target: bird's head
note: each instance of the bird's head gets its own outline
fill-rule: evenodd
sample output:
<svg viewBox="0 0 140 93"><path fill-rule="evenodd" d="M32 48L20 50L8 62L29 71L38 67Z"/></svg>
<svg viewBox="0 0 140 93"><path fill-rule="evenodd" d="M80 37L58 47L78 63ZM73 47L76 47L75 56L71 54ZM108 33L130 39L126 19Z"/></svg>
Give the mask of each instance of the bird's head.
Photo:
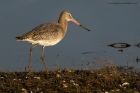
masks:
<svg viewBox="0 0 140 93"><path fill-rule="evenodd" d="M77 21L72 15L69 11L65 10L61 12L60 17L64 18L64 20L66 20L68 22L72 22L79 26L88 31L91 31L89 29L80 24L81 23Z"/></svg>

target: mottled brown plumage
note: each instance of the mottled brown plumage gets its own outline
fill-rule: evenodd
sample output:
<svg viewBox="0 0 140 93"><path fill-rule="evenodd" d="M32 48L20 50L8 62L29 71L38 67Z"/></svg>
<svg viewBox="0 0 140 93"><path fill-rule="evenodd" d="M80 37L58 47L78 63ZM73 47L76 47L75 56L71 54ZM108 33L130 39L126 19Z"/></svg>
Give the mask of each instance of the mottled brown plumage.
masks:
<svg viewBox="0 0 140 93"><path fill-rule="evenodd" d="M63 29L60 24L56 23L45 23L47 24L42 24L38 26L31 31L22 35L22 36L17 37L18 40L27 41L32 43L33 44L44 46L51 46L57 43L61 40L62 40L65 34L64 30Z"/></svg>
<svg viewBox="0 0 140 93"><path fill-rule="evenodd" d="M20 36L17 36L16 39L20 41L26 41L30 43L32 43L33 46L37 45L41 45L42 47L42 53L41 57L42 61L45 66L46 69L46 66L44 60L44 50L45 46L52 46L60 42L64 37L67 31L68 23L70 21L83 28L89 31L90 30L82 26L79 22L74 19L69 11L63 10L65 11L62 11L59 17L58 22L54 23L48 23L42 24L38 26L33 29L32 30L32 31L26 33ZM32 46L30 49L30 58L29 67L28 65L29 70L31 69L31 65L32 59L31 60L32 52Z"/></svg>

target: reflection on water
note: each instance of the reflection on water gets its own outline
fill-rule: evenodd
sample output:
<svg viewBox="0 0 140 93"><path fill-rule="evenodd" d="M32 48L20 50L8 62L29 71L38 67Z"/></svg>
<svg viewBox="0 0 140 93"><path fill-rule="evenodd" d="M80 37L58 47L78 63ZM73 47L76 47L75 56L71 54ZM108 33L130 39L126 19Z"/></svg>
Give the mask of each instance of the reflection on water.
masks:
<svg viewBox="0 0 140 93"><path fill-rule="evenodd" d="M101 53L100 51L96 52L91 50L92 51L87 51L81 52L82 56L83 56L82 59L81 64L82 64L81 66L82 68L91 69L99 68L104 66L115 65L119 65L125 67L128 69L133 68L139 69L139 66L137 65L140 61L140 57L139 59L138 55L136 59L136 54L138 54L134 51L137 51L138 53L138 48L136 48L140 46L140 43L136 44L132 44L122 42L118 43L112 43L106 46L112 47L112 49L117 49L119 52L112 51L109 47L107 52L107 49L104 53L103 50ZM134 46L137 45L137 47ZM109 52L110 50L111 54ZM104 48L106 49L105 46ZM118 63L119 61L119 64Z"/></svg>
<svg viewBox="0 0 140 93"><path fill-rule="evenodd" d="M122 4L126 5L133 4L138 4L138 2L109 2L109 4L115 4L119 5L117 4L124 5Z"/></svg>
<svg viewBox="0 0 140 93"><path fill-rule="evenodd" d="M127 48L131 46L130 44L126 43L112 43L114 44L109 44L108 46L118 49L119 52L123 52L125 48Z"/></svg>
<svg viewBox="0 0 140 93"><path fill-rule="evenodd" d="M137 44L135 45L140 48L140 43L139 43Z"/></svg>
<svg viewBox="0 0 140 93"><path fill-rule="evenodd" d="M80 53L85 55L88 54L93 54L95 52L91 51L85 51L87 52L84 52Z"/></svg>
<svg viewBox="0 0 140 93"><path fill-rule="evenodd" d="M138 4L139 0L111 0L107 3L109 4L116 5L134 5Z"/></svg>
<svg viewBox="0 0 140 93"><path fill-rule="evenodd" d="M140 58L137 56L136 60L137 64L140 62Z"/></svg>
<svg viewBox="0 0 140 93"><path fill-rule="evenodd" d="M132 46L133 45L126 43L121 43L123 42L119 43L113 43L106 46L108 46L118 49L124 49ZM140 43L135 43L137 44L132 44L135 46L139 48L140 48Z"/></svg>

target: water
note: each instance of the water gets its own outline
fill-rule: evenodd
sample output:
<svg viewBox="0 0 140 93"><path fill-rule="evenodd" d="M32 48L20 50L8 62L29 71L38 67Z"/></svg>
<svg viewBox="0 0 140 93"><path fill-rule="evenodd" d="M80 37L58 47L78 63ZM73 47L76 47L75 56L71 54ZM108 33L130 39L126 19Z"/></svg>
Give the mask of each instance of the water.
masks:
<svg viewBox="0 0 140 93"><path fill-rule="evenodd" d="M70 1L63 0L59 1L53 0L49 1L45 0L11 0L13 1L6 0L2 0L0 3L0 40L1 44L0 49L0 59L1 57L0 66L0 70L5 71L17 71L24 70L24 68L28 63L28 55L29 49L31 45L26 43L16 41L15 36L22 34L29 31L36 26L42 23L53 21L57 20L59 15L62 10L66 9L71 11L75 19L79 20L82 24L86 26L93 31L88 32L78 27L74 24L70 23L68 28L68 32L65 38L58 45L51 47L45 49L47 64L49 69L58 68L56 67L67 68L74 68L79 69L83 68L84 69L95 68L96 65L109 64L110 63L122 66L130 65L135 67L139 69L140 62L137 65L136 59L138 55L139 57L140 48L135 46L135 44L139 43L140 28L139 23L140 25L140 14L139 10L140 8L140 4L126 5L114 5L108 4L109 0L98 0L82 1L76 0L78 1L68 0ZM33 51L33 68L37 70L41 68L40 60L41 48L36 46ZM123 42L133 45L122 52L116 51L118 50L107 46L108 45L117 42ZM86 52L91 51L93 52L85 55L81 54L82 52Z"/></svg>

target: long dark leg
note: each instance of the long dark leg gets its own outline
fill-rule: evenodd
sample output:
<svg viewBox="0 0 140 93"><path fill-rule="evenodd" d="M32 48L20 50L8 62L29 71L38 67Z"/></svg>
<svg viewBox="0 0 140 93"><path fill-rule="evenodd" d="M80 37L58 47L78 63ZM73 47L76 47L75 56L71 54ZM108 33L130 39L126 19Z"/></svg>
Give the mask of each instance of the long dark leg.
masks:
<svg viewBox="0 0 140 93"><path fill-rule="evenodd" d="M29 54L29 63L27 67L26 71L31 71L32 69L32 49L37 45L33 45L30 47Z"/></svg>
<svg viewBox="0 0 140 93"><path fill-rule="evenodd" d="M47 71L47 67L45 61L45 55L44 51L45 47L43 46L42 45L42 50L41 57L41 61L44 66L46 71Z"/></svg>

